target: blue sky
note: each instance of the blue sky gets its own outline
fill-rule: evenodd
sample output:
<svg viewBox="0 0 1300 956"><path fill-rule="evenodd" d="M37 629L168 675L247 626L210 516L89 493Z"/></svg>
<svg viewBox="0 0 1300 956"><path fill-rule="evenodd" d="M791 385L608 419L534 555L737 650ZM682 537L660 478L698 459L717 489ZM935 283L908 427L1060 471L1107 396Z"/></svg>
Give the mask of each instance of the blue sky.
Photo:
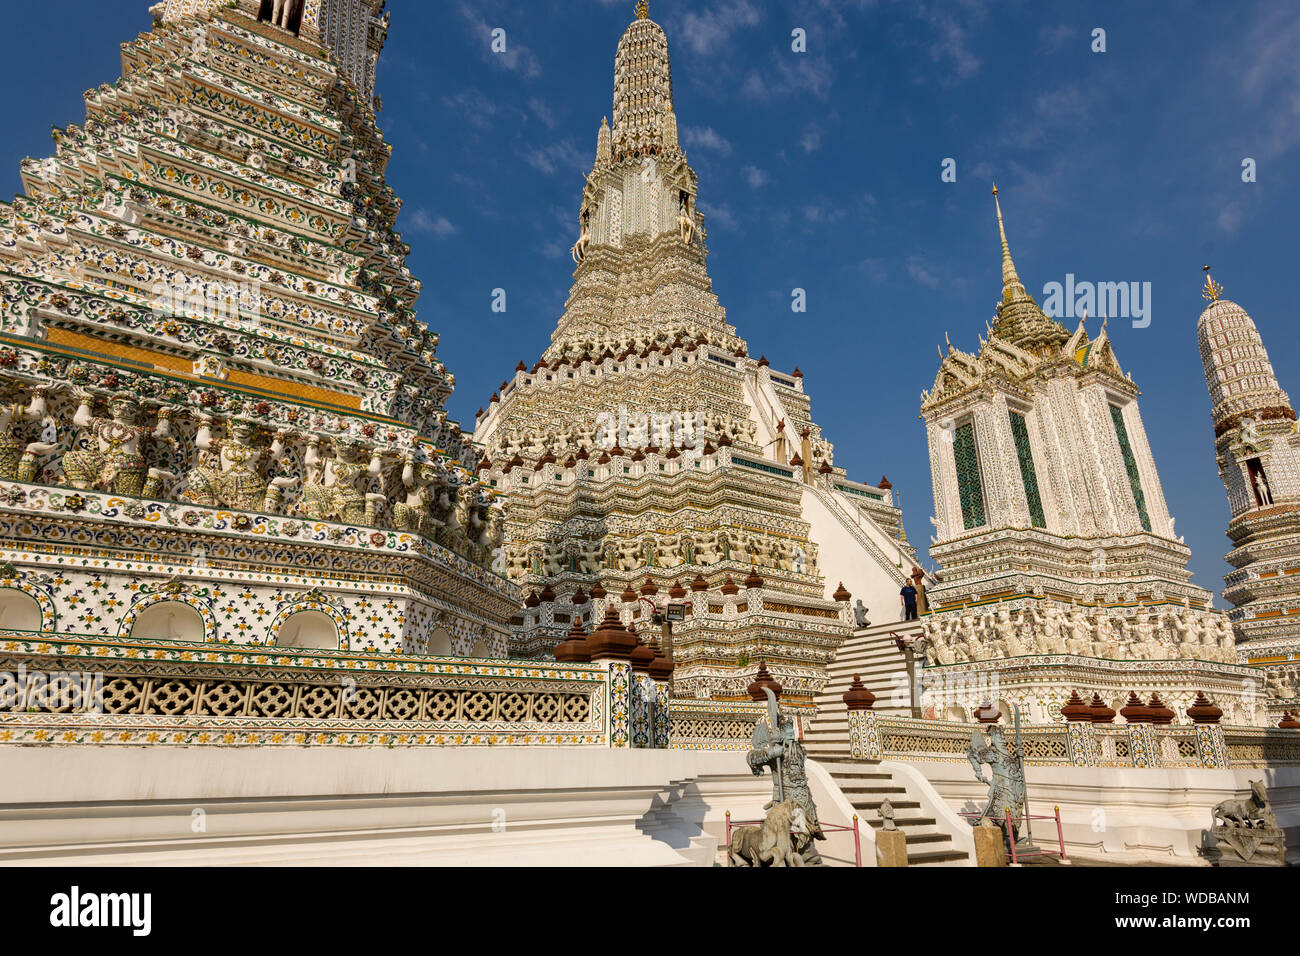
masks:
<svg viewBox="0 0 1300 956"><path fill-rule="evenodd" d="M1203 263L1258 323L1284 388L1300 389L1294 279L1300 211L1300 3L1155 5L905 0L651 0L651 15L668 31L681 136L700 179L715 290L741 334L778 369L802 368L816 418L853 478L894 482L913 542L928 543L931 488L918 393L932 384L945 331L956 346L973 350L1000 292L999 252L989 184L997 180L1017 269L1032 294L1063 280L1151 282L1150 326L1114 319L1108 325L1119 359L1143 390L1141 407L1172 512L1192 551L1196 582L1217 592L1225 570L1227 506L1214 461L1208 401L1194 335ZM580 188L593 159L599 121L611 111L613 58L618 37L633 17L634 0L389 0L393 29L380 64L381 124L395 150L388 179L406 205L399 225L415 249L407 264L425 282L419 315L442 336L439 354L458 378L450 413L466 423L521 358L531 364L546 346L569 289ZM12 7L7 58L10 77L30 77L0 102L2 191L18 191L17 160L51 153L49 127L82 120L81 91L120 75L118 45L149 26L146 0L68 0ZM791 289L807 290L808 313L791 314ZM507 55L490 52L490 30L506 30ZM508 312L491 312L492 289L507 289ZM807 54L790 50L795 28L807 31ZM941 163L956 159L956 183L941 182ZM1105 29L1106 52L1092 53L1094 28ZM1245 158L1255 159L1256 182L1241 181Z"/></svg>

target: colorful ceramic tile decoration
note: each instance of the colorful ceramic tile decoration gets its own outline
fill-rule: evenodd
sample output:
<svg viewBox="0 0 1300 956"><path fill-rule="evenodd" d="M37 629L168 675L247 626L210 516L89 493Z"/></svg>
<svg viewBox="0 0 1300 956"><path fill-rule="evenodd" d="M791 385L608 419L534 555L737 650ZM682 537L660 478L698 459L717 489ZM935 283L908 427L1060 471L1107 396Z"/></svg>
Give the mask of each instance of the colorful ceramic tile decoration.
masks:
<svg viewBox="0 0 1300 956"><path fill-rule="evenodd" d="M260 648L269 668L307 652L314 668L347 670L339 653L433 660L429 655L505 660L509 621L522 602L517 588L491 569L505 526L501 495L478 477L480 455L443 407L455 380L435 355L439 337L415 318L420 285L403 263L409 248L394 229L399 203L383 178L390 151L374 121L373 70L388 23L379 0L309 0L289 26L259 22L260 5L170 0L156 10L155 28L123 46L123 78L86 92L86 122L54 131L56 155L22 163L24 195L0 207L0 550L0 625L13 635L154 647L172 662L170 691L148 675L106 675L123 683L101 717L78 719L79 733L100 734L99 719L120 725L165 723L347 717L297 700L255 714L215 691L207 648ZM488 738L552 735L502 698L468 724L503 722ZM582 694L588 726L566 737L604 740L605 691ZM378 722L416 720L394 696L368 715ZM406 690L435 723L452 717L413 688ZM255 683L231 677L233 692L259 700ZM518 684L525 715L541 704ZM42 672L38 653L21 663Z"/></svg>

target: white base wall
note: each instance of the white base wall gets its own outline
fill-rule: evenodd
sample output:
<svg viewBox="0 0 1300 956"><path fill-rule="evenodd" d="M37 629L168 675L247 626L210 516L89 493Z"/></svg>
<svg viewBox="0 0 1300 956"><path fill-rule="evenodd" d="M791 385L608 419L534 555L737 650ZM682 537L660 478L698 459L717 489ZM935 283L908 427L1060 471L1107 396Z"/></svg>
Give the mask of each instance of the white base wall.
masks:
<svg viewBox="0 0 1300 956"><path fill-rule="evenodd" d="M0 786L0 865L712 865L728 808L738 820L758 814L771 792L770 776L753 777L739 752L574 748L333 748L47 748L6 748Z"/></svg>
<svg viewBox="0 0 1300 956"><path fill-rule="evenodd" d="M1212 808L1223 800L1249 797L1251 780L1266 780L1273 809L1288 836L1288 863L1300 859L1300 767L1217 770L1184 768L1152 769L1047 767L1030 766L1026 770L1031 814L1049 814L1059 805L1067 853L1116 862L1163 862L1184 865L1208 865L1199 854L1203 832L1210 827ZM968 764L922 761L908 763L922 773L955 811L980 811L987 800L988 787L976 781ZM1046 846L1056 841L1055 823L1050 820L1034 821L1035 842Z"/></svg>

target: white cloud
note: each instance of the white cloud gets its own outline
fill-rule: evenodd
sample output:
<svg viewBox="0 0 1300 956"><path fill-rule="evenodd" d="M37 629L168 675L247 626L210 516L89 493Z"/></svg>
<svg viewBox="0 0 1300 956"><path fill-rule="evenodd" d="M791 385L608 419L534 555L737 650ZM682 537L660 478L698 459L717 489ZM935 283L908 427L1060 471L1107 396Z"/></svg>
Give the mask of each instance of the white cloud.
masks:
<svg viewBox="0 0 1300 956"><path fill-rule="evenodd" d="M555 128L558 122L553 110L543 101L537 97L529 98L528 105L533 114L548 128Z"/></svg>
<svg viewBox="0 0 1300 956"><path fill-rule="evenodd" d="M431 212L423 208L416 208L407 221L407 228L413 233L433 235L436 239L444 239L458 233L458 228L445 217Z"/></svg>
<svg viewBox="0 0 1300 956"><path fill-rule="evenodd" d="M821 147L822 139L822 133L819 127L815 123L811 123L806 126L800 141L800 145L806 153L812 153L816 151Z"/></svg>
<svg viewBox="0 0 1300 956"><path fill-rule="evenodd" d="M766 184L769 180L767 173L761 169L751 165L743 167L741 171L741 176L751 188L757 189Z"/></svg>
<svg viewBox="0 0 1300 956"><path fill-rule="evenodd" d="M1229 235L1235 234L1244 221L1245 214L1240 202L1233 201L1226 204L1221 210L1216 220L1217 226L1225 233Z"/></svg>
<svg viewBox="0 0 1300 956"><path fill-rule="evenodd" d="M519 42L515 34L502 23L493 24L488 22L469 3L461 2L458 11L466 23L475 42L481 42L484 58L488 62L529 78L538 77L542 72L540 61L527 46ZM505 30L505 49L501 52L493 52L493 31L498 29Z"/></svg>
<svg viewBox="0 0 1300 956"><path fill-rule="evenodd" d="M740 28L756 26L761 21L761 14L755 5L746 0L735 0L730 3L717 3L702 13L688 12L683 19L679 38L692 52L706 56L728 42L733 34Z"/></svg>
<svg viewBox="0 0 1300 956"><path fill-rule="evenodd" d="M548 175L553 175L559 172L575 172L584 176L592 161L573 144L572 140L564 140L522 152L521 156L531 166Z"/></svg>
<svg viewBox="0 0 1300 956"><path fill-rule="evenodd" d="M879 285L884 283L888 276L888 272L886 260L882 258L868 258L861 261L859 268L873 285Z"/></svg>
<svg viewBox="0 0 1300 956"><path fill-rule="evenodd" d="M686 126L681 130L681 141L688 147L695 147L717 151L723 155L728 155L732 150L731 144L720 134L711 127Z"/></svg>
<svg viewBox="0 0 1300 956"><path fill-rule="evenodd" d="M1038 40L1042 52L1052 52L1058 49L1075 36L1076 31L1073 26L1066 24L1046 25L1039 29Z"/></svg>
<svg viewBox="0 0 1300 956"><path fill-rule="evenodd" d="M941 10L924 4L916 6L916 12L938 35L929 45L928 52L933 62L946 65L951 71L955 80L967 79L979 71L982 62L971 46L971 24L960 21L959 16L964 14L971 21L979 21L984 19L986 12L982 4L973 0L959 5L955 8L946 6Z"/></svg>
<svg viewBox="0 0 1300 956"><path fill-rule="evenodd" d="M444 106L458 115L464 121L477 129L482 130L488 129L499 112L499 107L482 92L475 88L468 88L453 94L444 94L442 101Z"/></svg>
<svg viewBox="0 0 1300 956"><path fill-rule="evenodd" d="M934 273L930 265L920 256L909 256L905 263L906 273L918 284L931 288L937 288L941 281Z"/></svg>
<svg viewBox="0 0 1300 956"><path fill-rule="evenodd" d="M718 224L728 229L735 230L739 228L739 223L728 205L722 204L700 204L707 222Z"/></svg>

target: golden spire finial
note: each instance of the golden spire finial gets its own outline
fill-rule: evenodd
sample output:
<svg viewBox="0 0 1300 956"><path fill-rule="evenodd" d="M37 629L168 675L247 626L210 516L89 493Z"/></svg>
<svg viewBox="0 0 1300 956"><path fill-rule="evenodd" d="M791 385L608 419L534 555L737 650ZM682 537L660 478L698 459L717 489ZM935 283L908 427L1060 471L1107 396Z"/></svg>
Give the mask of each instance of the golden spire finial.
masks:
<svg viewBox="0 0 1300 956"><path fill-rule="evenodd" d="M649 9L647 0L639 0L639 1L636 7L636 14L638 19L647 19Z"/></svg>
<svg viewBox="0 0 1300 956"><path fill-rule="evenodd" d="M1210 266L1207 264L1202 267L1206 277L1206 282L1201 294L1204 299L1210 302L1217 301L1223 291L1223 287L1212 279L1210 272Z"/></svg>
<svg viewBox="0 0 1300 956"><path fill-rule="evenodd" d="M1022 283L1019 278L1010 254L1001 211L996 184L994 184L992 191L994 199L1001 244L1003 284L1003 302L1010 302L1015 298L1026 294Z"/></svg>

